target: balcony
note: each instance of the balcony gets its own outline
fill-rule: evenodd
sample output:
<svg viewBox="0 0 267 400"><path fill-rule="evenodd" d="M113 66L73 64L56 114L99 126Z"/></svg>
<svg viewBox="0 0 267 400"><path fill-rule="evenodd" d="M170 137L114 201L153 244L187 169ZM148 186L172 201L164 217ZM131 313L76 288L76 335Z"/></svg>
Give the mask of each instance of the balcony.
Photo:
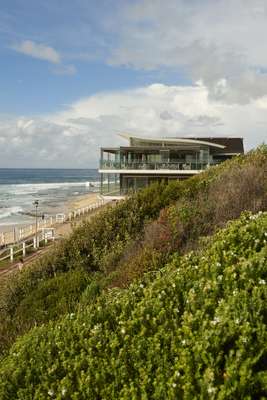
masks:
<svg viewBox="0 0 267 400"><path fill-rule="evenodd" d="M211 165L207 163L200 163L194 162L195 163L184 162L126 162L128 163L108 160L101 160L100 163L100 169L103 170L174 170L180 171L185 170L190 170L197 171L204 170Z"/></svg>

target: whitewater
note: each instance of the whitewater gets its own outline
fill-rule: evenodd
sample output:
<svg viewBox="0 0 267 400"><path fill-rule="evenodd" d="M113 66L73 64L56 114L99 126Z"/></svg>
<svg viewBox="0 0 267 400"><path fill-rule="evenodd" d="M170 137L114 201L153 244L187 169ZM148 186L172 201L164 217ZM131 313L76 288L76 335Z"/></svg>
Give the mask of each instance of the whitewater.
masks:
<svg viewBox="0 0 267 400"><path fill-rule="evenodd" d="M98 171L94 169L82 170L74 169L70 170L62 169L0 169L0 226L22 224L32 222L32 217L26 214L32 212L34 208L33 201L39 200L39 211L45 214L52 215L62 210L66 202L76 196L98 191L100 185Z"/></svg>

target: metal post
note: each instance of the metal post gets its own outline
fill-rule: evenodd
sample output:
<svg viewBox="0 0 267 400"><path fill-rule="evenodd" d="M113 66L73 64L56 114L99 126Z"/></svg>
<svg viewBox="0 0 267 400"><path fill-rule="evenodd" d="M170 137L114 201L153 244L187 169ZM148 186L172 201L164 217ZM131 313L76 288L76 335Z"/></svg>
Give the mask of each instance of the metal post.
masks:
<svg viewBox="0 0 267 400"><path fill-rule="evenodd" d="M26 244L24 241L22 244L22 252L24 258L26 255Z"/></svg>
<svg viewBox="0 0 267 400"><path fill-rule="evenodd" d="M13 247L10 247L10 261L13 262L14 258L14 252Z"/></svg>

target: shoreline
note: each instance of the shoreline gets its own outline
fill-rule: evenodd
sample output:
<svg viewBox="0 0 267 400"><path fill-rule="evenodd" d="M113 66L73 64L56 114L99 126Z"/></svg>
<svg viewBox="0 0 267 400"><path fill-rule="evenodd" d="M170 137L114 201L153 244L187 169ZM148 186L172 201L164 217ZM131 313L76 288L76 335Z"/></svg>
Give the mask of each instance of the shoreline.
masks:
<svg viewBox="0 0 267 400"><path fill-rule="evenodd" d="M99 200L100 192L90 192L85 194L81 195L68 199L60 204L57 208L57 213L52 214L55 215L61 213L65 214L66 216L71 212L81 208L89 206L95 203ZM3 233L11 232L30 225L35 223L35 219L32 219L32 222L20 223L21 222L16 223L4 224L2 226L0 222L0 234Z"/></svg>

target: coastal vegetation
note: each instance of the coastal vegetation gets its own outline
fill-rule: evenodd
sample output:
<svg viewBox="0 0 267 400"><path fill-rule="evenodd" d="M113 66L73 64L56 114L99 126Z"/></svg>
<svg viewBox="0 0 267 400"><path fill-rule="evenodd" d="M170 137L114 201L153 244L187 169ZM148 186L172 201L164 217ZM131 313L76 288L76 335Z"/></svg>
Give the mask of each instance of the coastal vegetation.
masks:
<svg viewBox="0 0 267 400"><path fill-rule="evenodd" d="M156 184L103 211L77 228L51 252L8 281L0 296L1 316L0 338L2 355L0 394L3 399L16 398L130 399L199 398L263 398L267 393L266 354L266 283L267 197L267 150L265 145L256 150L212 168L201 174L185 181L175 181L168 185Z"/></svg>

